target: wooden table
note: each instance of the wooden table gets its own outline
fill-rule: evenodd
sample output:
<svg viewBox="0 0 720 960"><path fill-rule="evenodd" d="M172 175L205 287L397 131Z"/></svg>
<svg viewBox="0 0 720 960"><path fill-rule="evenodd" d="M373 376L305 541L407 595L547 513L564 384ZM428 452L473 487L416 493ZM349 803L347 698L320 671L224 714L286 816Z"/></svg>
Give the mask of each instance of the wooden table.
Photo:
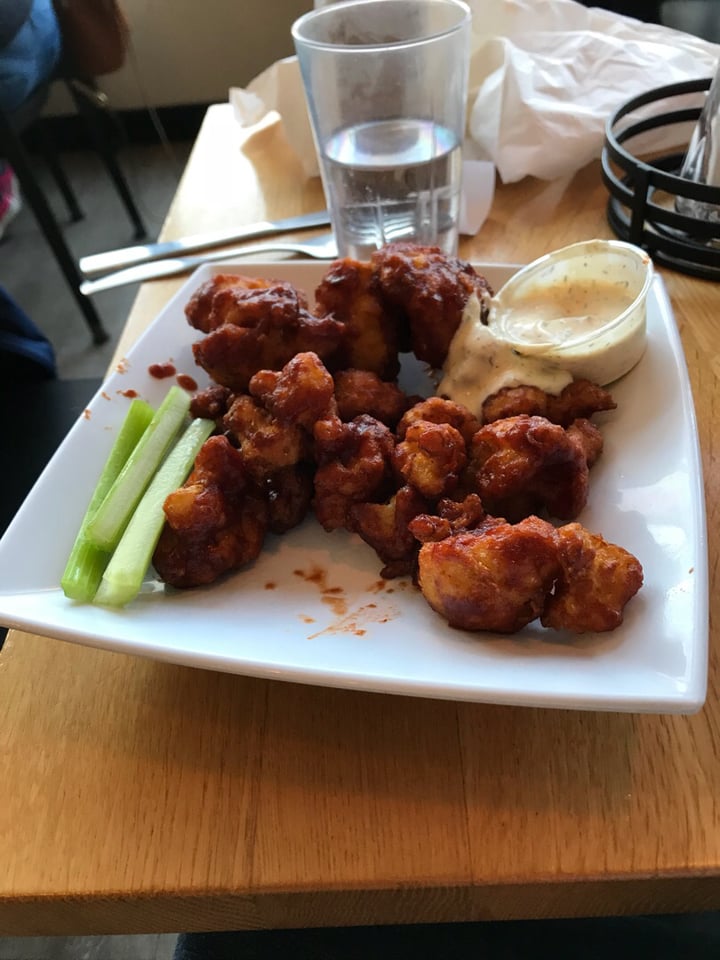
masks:
<svg viewBox="0 0 720 960"><path fill-rule="evenodd" d="M0 659L0 934L121 933L691 911L720 908L720 702L718 698L718 553L720 369L717 345L720 286L663 270L680 328L694 388L705 474L710 551L711 641L709 690L706 708L693 717L568 712L420 700L326 689L205 672L11 632ZM165 237L319 208L323 202L319 181L304 181L296 159L284 150L282 127L272 123L244 141L226 106L211 108L166 223ZM463 243L462 254L482 260L525 261L571 241L609 234L598 165L591 165L567 183L524 182L499 189L491 215L477 237ZM145 285L135 302L119 351L121 355L177 287L178 280Z"/></svg>

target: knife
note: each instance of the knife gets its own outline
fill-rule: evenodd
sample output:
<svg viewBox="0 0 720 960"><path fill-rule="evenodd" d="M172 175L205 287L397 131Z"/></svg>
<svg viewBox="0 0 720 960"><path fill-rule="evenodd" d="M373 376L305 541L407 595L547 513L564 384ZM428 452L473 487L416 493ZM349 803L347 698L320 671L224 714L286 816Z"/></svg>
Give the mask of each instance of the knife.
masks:
<svg viewBox="0 0 720 960"><path fill-rule="evenodd" d="M264 221L242 227L231 233L217 232L195 235L175 240L143 244L87 256L80 259L79 267L84 276L91 277L106 272L159 259L207 249L219 245L330 224L330 217L327 209L316 212L274 221Z"/></svg>
<svg viewBox="0 0 720 960"><path fill-rule="evenodd" d="M92 279L86 279L80 285L80 292L87 296L119 286L187 273L208 262L230 260L237 257L277 251L304 254L317 259L330 260L335 259L338 253L336 244L332 233L312 238L306 241L268 241L258 244L219 250L178 258L161 259L142 263Z"/></svg>

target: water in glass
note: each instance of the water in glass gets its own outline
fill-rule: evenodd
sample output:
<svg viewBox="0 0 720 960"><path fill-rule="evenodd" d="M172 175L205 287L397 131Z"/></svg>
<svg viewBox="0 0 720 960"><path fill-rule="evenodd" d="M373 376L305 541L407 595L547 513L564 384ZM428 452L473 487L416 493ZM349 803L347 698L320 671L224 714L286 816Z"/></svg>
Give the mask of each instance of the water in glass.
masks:
<svg viewBox="0 0 720 960"><path fill-rule="evenodd" d="M386 243L399 240L438 245L448 254L456 253L461 177L461 147L456 135L447 128L428 120L402 118L362 123L339 131L323 145L323 171L338 244L347 256L362 260L368 259L372 252Z"/></svg>

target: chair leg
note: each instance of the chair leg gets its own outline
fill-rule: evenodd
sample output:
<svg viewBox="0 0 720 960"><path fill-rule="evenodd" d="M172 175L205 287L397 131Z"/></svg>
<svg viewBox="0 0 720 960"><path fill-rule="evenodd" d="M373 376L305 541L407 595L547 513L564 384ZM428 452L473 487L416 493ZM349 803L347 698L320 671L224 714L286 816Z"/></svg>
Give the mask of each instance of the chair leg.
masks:
<svg viewBox="0 0 720 960"><path fill-rule="evenodd" d="M136 240L147 237L148 232L132 196L129 186L118 162L114 151L103 131L101 120L108 121L107 108L100 105L99 101L93 100L70 80L67 85L80 115L85 119L96 150L102 159L107 170L125 207L127 213L134 227Z"/></svg>
<svg viewBox="0 0 720 960"><path fill-rule="evenodd" d="M84 214L78 203L75 193L59 161L57 151L44 121L41 117L39 121L35 126L35 132L38 138L38 142L45 161L66 204L72 222L77 222L83 218Z"/></svg>
<svg viewBox="0 0 720 960"><path fill-rule="evenodd" d="M107 342L109 337L91 300L80 292L82 277L52 210L49 205L33 174L26 152L14 130L0 111L0 140L3 144L3 153L13 168L20 183L23 194L27 200L54 254L77 303L91 332L93 342L97 345Z"/></svg>

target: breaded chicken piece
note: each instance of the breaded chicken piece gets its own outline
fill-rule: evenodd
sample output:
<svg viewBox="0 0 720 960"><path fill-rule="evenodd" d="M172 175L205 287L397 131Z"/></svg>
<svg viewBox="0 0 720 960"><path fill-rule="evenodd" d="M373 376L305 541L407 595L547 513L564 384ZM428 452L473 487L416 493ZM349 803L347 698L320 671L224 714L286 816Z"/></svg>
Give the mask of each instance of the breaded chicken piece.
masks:
<svg viewBox="0 0 720 960"><path fill-rule="evenodd" d="M488 518L475 529L423 544L418 554L418 582L423 595L433 609L447 620L450 626L465 630L505 633L516 632L537 618L544 609L546 600L560 571L555 529L551 524L532 515L514 526L497 518Z"/></svg>
<svg viewBox="0 0 720 960"><path fill-rule="evenodd" d="M622 623L624 607L644 583L641 563L625 549L605 541L602 536L590 532L577 523L572 523L557 529L559 558L561 573L552 596L548 598L541 619L543 626L577 633L611 631Z"/></svg>
<svg viewBox="0 0 720 960"><path fill-rule="evenodd" d="M265 501L252 493L244 463L240 454L224 436L214 436L207 440L197 456L194 467L185 484L167 497L164 506L166 521L154 553L153 563L160 577L171 586L185 588L211 583L223 574L246 565L256 559L262 549L267 523L267 507Z"/></svg>

